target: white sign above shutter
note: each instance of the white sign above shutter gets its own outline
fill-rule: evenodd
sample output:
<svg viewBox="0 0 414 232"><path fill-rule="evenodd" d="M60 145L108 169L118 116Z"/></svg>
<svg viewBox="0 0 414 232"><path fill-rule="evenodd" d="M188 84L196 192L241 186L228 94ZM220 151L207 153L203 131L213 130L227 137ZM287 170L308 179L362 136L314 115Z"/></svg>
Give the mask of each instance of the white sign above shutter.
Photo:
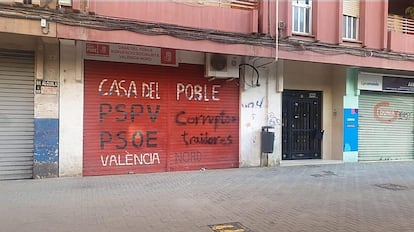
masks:
<svg viewBox="0 0 414 232"><path fill-rule="evenodd" d="M358 77L358 89L363 90L382 91L382 82L383 78L382 75L379 75L367 73L360 73Z"/></svg>

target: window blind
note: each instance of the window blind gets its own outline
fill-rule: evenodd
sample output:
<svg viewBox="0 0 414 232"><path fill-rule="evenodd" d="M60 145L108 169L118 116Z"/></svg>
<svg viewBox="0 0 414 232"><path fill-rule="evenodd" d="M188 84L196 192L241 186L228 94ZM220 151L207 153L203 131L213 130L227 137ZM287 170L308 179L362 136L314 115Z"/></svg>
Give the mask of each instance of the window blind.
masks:
<svg viewBox="0 0 414 232"><path fill-rule="evenodd" d="M359 17L360 5L360 0L343 0L343 14L348 16Z"/></svg>

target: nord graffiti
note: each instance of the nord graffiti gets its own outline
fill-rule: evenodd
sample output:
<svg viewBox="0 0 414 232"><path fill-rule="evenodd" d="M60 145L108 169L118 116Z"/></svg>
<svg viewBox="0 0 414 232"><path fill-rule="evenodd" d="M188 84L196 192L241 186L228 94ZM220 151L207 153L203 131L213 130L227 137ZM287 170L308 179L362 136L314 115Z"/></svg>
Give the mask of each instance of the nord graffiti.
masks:
<svg viewBox="0 0 414 232"><path fill-rule="evenodd" d="M201 157L201 153L199 152L177 152L173 155L175 156L175 161L178 163L195 163L200 162L202 158Z"/></svg>

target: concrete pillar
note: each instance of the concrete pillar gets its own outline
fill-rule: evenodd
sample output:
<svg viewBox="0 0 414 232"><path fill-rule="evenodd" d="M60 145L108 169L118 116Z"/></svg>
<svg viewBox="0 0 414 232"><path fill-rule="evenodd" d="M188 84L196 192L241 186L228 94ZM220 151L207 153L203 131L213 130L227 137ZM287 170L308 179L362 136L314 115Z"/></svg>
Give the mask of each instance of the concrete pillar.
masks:
<svg viewBox="0 0 414 232"><path fill-rule="evenodd" d="M60 84L60 107L59 111L60 117L59 129L60 133L59 138L59 149L60 153L59 158L59 176L73 176L82 175L83 141L83 110L84 100L82 62L83 64L82 51L83 46L82 42L70 40L60 40Z"/></svg>
<svg viewBox="0 0 414 232"><path fill-rule="evenodd" d="M358 160L358 109L359 91L357 87L359 68L348 68L346 72L346 94L344 97L344 112L343 143L344 144L343 151L343 162L357 162Z"/></svg>
<svg viewBox="0 0 414 232"><path fill-rule="evenodd" d="M58 41L55 39L41 39L39 38L35 49L36 85L39 90L36 91L34 102L35 104L34 115L35 113L34 126L35 131L34 138L34 155L33 178L58 177L58 158L59 154L58 149L58 113L59 81L59 52Z"/></svg>

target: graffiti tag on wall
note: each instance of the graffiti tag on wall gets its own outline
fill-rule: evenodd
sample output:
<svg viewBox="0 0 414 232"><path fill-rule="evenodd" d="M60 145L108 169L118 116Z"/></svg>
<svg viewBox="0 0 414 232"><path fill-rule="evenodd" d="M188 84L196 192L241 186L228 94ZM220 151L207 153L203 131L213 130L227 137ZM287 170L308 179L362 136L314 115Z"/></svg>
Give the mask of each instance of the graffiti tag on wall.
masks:
<svg viewBox="0 0 414 232"><path fill-rule="evenodd" d="M114 96L132 98L130 97L136 98L140 97L144 98L155 99L160 99L159 92L159 83L154 81L146 83L147 82L143 82L137 87L136 81L118 80L114 79L114 80L103 79L100 83L98 88L98 92L100 96Z"/></svg>
<svg viewBox="0 0 414 232"><path fill-rule="evenodd" d="M225 145L233 143L232 135L215 135L214 133L220 125L222 126L237 122L237 117L233 115L228 115L224 110L216 115L194 114L188 113L185 111L179 111L175 116L175 122L177 126L184 127L193 127L192 134L189 130L185 130L180 134L183 144L188 145ZM220 85L214 85L208 86L206 83L205 85L180 82L176 84L176 100L178 101L184 97L189 101L193 100L200 101L220 101L219 92ZM199 128L197 127L204 128L209 127L214 129L214 132L204 130L199 132L194 133L194 128Z"/></svg>
<svg viewBox="0 0 414 232"><path fill-rule="evenodd" d="M95 175L101 173L128 173L170 170L179 170L198 169L202 167L234 167L238 164L239 118L239 103L236 98L239 88L231 83L220 80L209 81L204 78L201 66L188 65L180 70L176 68L162 68L156 71L143 67L120 63L106 66L94 61L86 61L85 70L85 91L84 168L84 175ZM170 78L184 74L183 78ZM157 76L156 81L147 77Z"/></svg>
<svg viewBox="0 0 414 232"><path fill-rule="evenodd" d="M99 131L99 147L101 151L119 151L119 152L108 154L101 154L100 157L102 167L116 166L151 165L160 164L160 158L158 153L154 152L139 153L137 154L129 153L128 150L146 148L158 148L158 134L157 130L131 130L128 126L128 124L137 122L148 121L153 123L157 121L159 115L161 110L161 105L155 105L135 103L117 103L103 102L99 104L99 123L119 124L117 131L107 129ZM143 82L139 83L139 89L136 81L116 80L104 79L100 81L98 88L98 94L102 97L141 98L153 100L159 100L159 82Z"/></svg>
<svg viewBox="0 0 414 232"><path fill-rule="evenodd" d="M379 102L374 106L373 111L374 116L375 120L376 120L383 123L392 123L398 120L409 120L413 119L414 112L405 111L397 110L390 105L390 102L386 101L381 101L383 102Z"/></svg>
<svg viewBox="0 0 414 232"><path fill-rule="evenodd" d="M242 103L241 106L242 108L253 109L258 108L260 108L258 109L263 108L264 104L263 106L264 101L264 97L263 97L259 100L248 102Z"/></svg>

